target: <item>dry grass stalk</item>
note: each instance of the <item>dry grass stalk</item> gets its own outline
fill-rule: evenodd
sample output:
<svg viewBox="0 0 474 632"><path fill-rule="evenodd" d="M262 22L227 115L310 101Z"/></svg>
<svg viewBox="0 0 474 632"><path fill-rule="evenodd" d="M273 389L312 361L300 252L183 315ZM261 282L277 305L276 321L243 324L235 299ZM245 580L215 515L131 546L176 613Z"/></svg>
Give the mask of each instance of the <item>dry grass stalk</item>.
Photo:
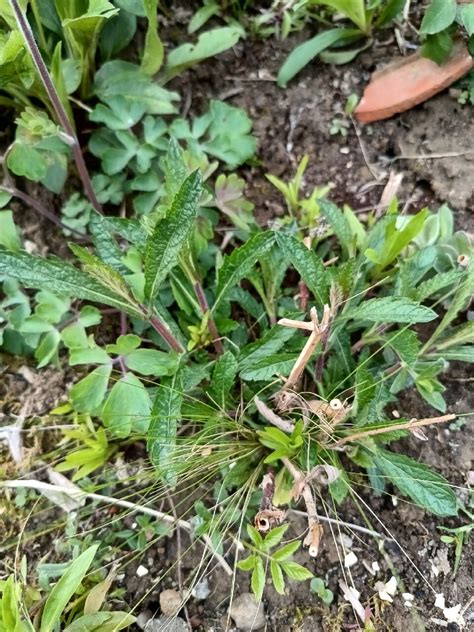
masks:
<svg viewBox="0 0 474 632"><path fill-rule="evenodd" d="M282 391L290 389L295 387L299 381L317 345L321 340L324 334L328 329L332 314L330 306L325 304L321 323L317 314L316 308L311 308L310 312L311 322L306 323L299 321L288 319L282 319L278 321L278 324L289 327L294 327L300 329L304 329L311 332L307 341L295 363L291 372L285 384L282 389Z"/></svg>
<svg viewBox="0 0 474 632"><path fill-rule="evenodd" d="M358 432L340 439L333 443L328 447L333 448L337 448L343 445L363 438L397 430L403 430L412 431L417 428L424 426L432 425L449 421L456 419L456 414L447 414L447 415L436 417L420 419L421 420L413 419L409 421L380 428Z"/></svg>

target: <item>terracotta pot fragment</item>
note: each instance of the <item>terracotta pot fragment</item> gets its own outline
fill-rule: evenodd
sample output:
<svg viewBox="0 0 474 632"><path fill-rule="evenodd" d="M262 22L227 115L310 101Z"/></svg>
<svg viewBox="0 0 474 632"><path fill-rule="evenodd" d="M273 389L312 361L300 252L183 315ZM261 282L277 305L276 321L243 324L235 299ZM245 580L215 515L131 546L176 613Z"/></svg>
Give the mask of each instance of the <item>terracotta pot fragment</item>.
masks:
<svg viewBox="0 0 474 632"><path fill-rule="evenodd" d="M417 53L391 64L373 74L370 83L366 86L363 96L354 113L359 122L368 123L389 118L398 113L408 110L432 97L446 88L465 74L472 68L473 59L463 43L457 43L452 54L441 66Z"/></svg>

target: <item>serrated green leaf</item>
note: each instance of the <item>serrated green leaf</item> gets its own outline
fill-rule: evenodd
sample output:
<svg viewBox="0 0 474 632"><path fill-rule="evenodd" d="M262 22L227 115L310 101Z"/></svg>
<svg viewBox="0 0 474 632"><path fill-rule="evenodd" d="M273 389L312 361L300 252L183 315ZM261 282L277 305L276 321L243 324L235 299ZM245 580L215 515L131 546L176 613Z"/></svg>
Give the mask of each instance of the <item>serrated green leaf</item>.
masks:
<svg viewBox="0 0 474 632"><path fill-rule="evenodd" d="M437 473L432 471L429 467L406 456L379 449L373 455L374 464L383 472L386 477L419 506L426 509L439 516L448 516L457 515L458 507L456 496L445 479Z"/></svg>
<svg viewBox="0 0 474 632"><path fill-rule="evenodd" d="M240 355L239 364L241 370L251 369L257 363L264 360L268 356L275 354L296 334L296 329L287 327L283 327L279 325L275 325L263 335L264 336L255 342L247 345L243 348Z"/></svg>
<svg viewBox="0 0 474 632"><path fill-rule="evenodd" d="M301 541L294 541L285 545L278 550L272 553L272 557L275 561L282 562L287 560L299 549L301 545Z"/></svg>
<svg viewBox="0 0 474 632"><path fill-rule="evenodd" d="M421 344L415 331L408 329L405 329L397 331L390 334L386 339L387 344L394 350L403 362L409 365L413 364L418 358L421 348Z"/></svg>
<svg viewBox="0 0 474 632"><path fill-rule="evenodd" d="M101 415L104 424L116 437L127 437L133 432L142 434L147 432L150 422L150 417L151 401L146 389L142 382L132 372L128 372L114 384L104 404Z"/></svg>
<svg viewBox="0 0 474 632"><path fill-rule="evenodd" d="M275 240L275 234L271 231L267 231L258 233L252 237L243 245L233 251L231 255L225 257L224 262L218 273L215 303L213 307L213 312L219 304L230 290L235 286L252 270L258 259L270 249Z"/></svg>
<svg viewBox="0 0 474 632"><path fill-rule="evenodd" d="M270 379L272 376L280 374L285 375L289 374L299 354L279 353L281 354L267 356L254 363L249 363L248 360L245 364L246 368L241 371L241 378L245 380L253 381Z"/></svg>
<svg viewBox="0 0 474 632"><path fill-rule="evenodd" d="M244 560L240 560L237 564L237 566L240 570L247 571L253 570L254 566L255 567L257 556L253 555L251 555Z"/></svg>
<svg viewBox="0 0 474 632"><path fill-rule="evenodd" d="M179 373L170 378L163 379L158 389L152 409L150 426L148 436L148 449L152 463L159 471L165 482L172 487L176 486L177 478L176 446L177 426L180 419L183 400L181 378Z"/></svg>
<svg viewBox="0 0 474 632"><path fill-rule="evenodd" d="M251 580L251 587L255 597L257 601L261 600L265 586L265 572L262 559L257 556L255 566L252 573Z"/></svg>
<svg viewBox="0 0 474 632"><path fill-rule="evenodd" d="M212 375L212 379L210 392L211 396L220 408L225 410L226 404L230 397L237 373L238 369L238 364L237 360L232 352L226 351L218 360L215 365Z"/></svg>
<svg viewBox="0 0 474 632"><path fill-rule="evenodd" d="M431 278L419 284L414 293L413 299L421 303L427 298L448 287L457 283L463 276L463 271L453 269L447 272L437 274Z"/></svg>
<svg viewBox="0 0 474 632"><path fill-rule="evenodd" d="M358 306L350 309L343 316L355 320L365 320L373 322L398 323L406 323L411 324L427 322L434 320L437 316L436 312L411 300L401 297L384 297L366 300Z"/></svg>
<svg viewBox="0 0 474 632"><path fill-rule="evenodd" d="M437 33L444 30L452 24L456 15L456 0L432 0L424 15L420 28L420 34L424 35Z"/></svg>
<svg viewBox="0 0 474 632"><path fill-rule="evenodd" d="M328 275L327 271L321 260L313 251L309 249L301 242L292 236L282 233L276 233L276 241L283 253L293 266L298 272L300 276L321 306L327 301Z"/></svg>
<svg viewBox="0 0 474 632"><path fill-rule="evenodd" d="M261 535L256 528L251 525L252 524L247 524L247 532L249 537L255 546L260 549L263 545L263 539Z"/></svg>
<svg viewBox="0 0 474 632"><path fill-rule="evenodd" d="M304 567L299 564L295 562L288 561L280 562L281 567L287 576L291 579L299 581L303 581L307 579L311 579L313 577L313 573Z"/></svg>
<svg viewBox="0 0 474 632"><path fill-rule="evenodd" d="M0 275L8 274L8 276L18 279L26 288L45 289L61 295L97 302L114 307L135 317L142 318L143 314L136 303L127 301L121 296L99 282L96 279L59 259L51 257L46 259L32 255L22 251L15 253L0 247Z"/></svg>
<svg viewBox="0 0 474 632"><path fill-rule="evenodd" d="M285 594L285 582L284 578L283 573L280 566L276 561L272 559L270 565L272 579L273 585L276 591L280 594Z"/></svg>
<svg viewBox="0 0 474 632"><path fill-rule="evenodd" d="M69 564L66 570L59 580L54 586L45 603L41 617L40 632L52 632L59 625L61 614L71 598L78 589L94 558L99 546L98 544L90 547Z"/></svg>
<svg viewBox="0 0 474 632"><path fill-rule="evenodd" d="M202 190L202 178L200 172L195 170L184 182L174 198L172 205L165 218L158 223L148 240L146 246L144 267L145 271L145 296L149 302L153 301L157 294L160 286L170 270L177 264L180 252L184 247L193 227Z"/></svg>
<svg viewBox="0 0 474 632"><path fill-rule="evenodd" d="M445 315L435 331L424 347L428 349L431 348L437 339L443 334L446 329L455 319L460 311L466 308L469 301L472 297L472 292L474 285L474 263L471 263L466 277L452 298L450 305Z"/></svg>
<svg viewBox="0 0 474 632"><path fill-rule="evenodd" d="M354 237L349 222L344 214L344 212L333 203L328 200L324 198L318 201L318 203L322 214L327 221L342 247L349 253Z"/></svg>
<svg viewBox="0 0 474 632"><path fill-rule="evenodd" d="M274 528L269 531L265 537L261 549L266 552L269 552L271 548L278 545L282 539L288 528L289 524L285 524Z"/></svg>

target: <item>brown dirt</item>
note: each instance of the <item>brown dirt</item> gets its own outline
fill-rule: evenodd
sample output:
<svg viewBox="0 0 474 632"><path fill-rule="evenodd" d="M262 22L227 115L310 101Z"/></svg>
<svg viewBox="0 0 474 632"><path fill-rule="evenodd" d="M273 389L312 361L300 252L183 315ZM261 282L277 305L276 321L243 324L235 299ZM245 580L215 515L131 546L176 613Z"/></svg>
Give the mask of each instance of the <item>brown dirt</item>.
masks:
<svg viewBox="0 0 474 632"><path fill-rule="evenodd" d="M330 67L316 61L300 74L284 92L268 77L274 77L285 56L301 36L286 42L256 42L247 40L231 51L177 79L172 86L191 98L191 112L203 110L209 98L223 98L246 109L252 117L259 144L259 165L241 169L247 183L247 196L256 206L257 217L263 225L285 212L283 200L264 177L267 172L289 179L305 152L311 156L304 183L308 192L316 185L333 183L332 200L350 203L355 210L365 210L378 203L390 169L405 174L398 197L408 210L416 210L428 203L433 209L447 201L455 211L457 227L473 231L472 190L473 153L469 154L474 134L472 108L462 107L446 93L417 108L385 122L350 129L347 138L329 135L330 122L342 109L350 93L361 94L372 70L399 53L393 39L378 43L349 66ZM386 541L384 558L375 540L365 535L352 536L359 563L350 570L363 603L373 596L375 579L389 580L393 567L408 592L415 594L415 609L407 610L399 596L385 609L373 598L370 603L377 631L446 630L454 632L457 627L439 627L430 617L442 618L441 611L434 608L434 593L443 592L449 605L466 604L470 598L472 544L464 549L459 571L455 578L443 561L447 558L452 570L453 549L439 541L438 525L459 526L463 520L441 520L425 514L419 509L400 500L396 506L390 496L375 497L370 489L359 488L363 498L401 545ZM342 574L335 543L327 528L320 556L310 563L303 552L296 558L325 580L335 594L335 603L328 609L302 584L291 584L287 595L281 597L268 585L264 597L269 632L353 629L356 620L349 605L343 601L338 584ZM466 475L472 467L472 433L466 428L455 430L437 428L428 430L429 442L420 442L413 438L397 447L432 465L457 486L465 497ZM161 571L175 559L176 547L172 539L149 550L144 558L127 567L121 585L126 589L125 602L135 604ZM216 632L227 629L225 619L231 584L219 568L209 576L210 596L200 604L191 602L189 608L197 629ZM474 409L465 367L453 366L447 375L449 409L461 413ZM430 413L414 394L404 394L398 408L402 414L423 416ZM339 512L341 520L362 523L356 507L347 502ZM190 577L202 550L197 550L182 561L183 579ZM248 575L238 572L234 589L236 595L249 590ZM374 579L361 563L362 559L379 562L382 571ZM134 571L141 561L153 570L144 580L138 580ZM140 607L157 610L158 590ZM443 154L456 151L459 156L425 159L421 154ZM294 522L292 536L302 532L305 525ZM432 562L443 569L437 577L433 575ZM177 584L175 578L164 581L164 588ZM183 534L183 548L190 545L187 535ZM373 519L374 529L381 531L382 527Z"/></svg>

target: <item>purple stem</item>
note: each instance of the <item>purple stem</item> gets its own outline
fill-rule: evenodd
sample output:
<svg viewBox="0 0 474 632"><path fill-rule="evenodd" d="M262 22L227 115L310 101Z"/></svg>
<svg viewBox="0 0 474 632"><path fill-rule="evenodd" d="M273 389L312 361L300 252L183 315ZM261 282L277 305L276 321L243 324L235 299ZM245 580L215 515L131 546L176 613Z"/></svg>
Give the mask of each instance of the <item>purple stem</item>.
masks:
<svg viewBox="0 0 474 632"><path fill-rule="evenodd" d="M60 227L67 230L82 240L89 241L88 236L81 233L75 229L67 226L52 212L42 206L40 202L13 186L5 186L1 185L0 190L4 191L15 197L17 197L44 217L45 217Z"/></svg>
<svg viewBox="0 0 474 632"><path fill-rule="evenodd" d="M173 335L168 329L164 323L155 315L151 315L149 318L149 322L151 326L155 329L171 348L181 354L184 350L180 343Z"/></svg>
<svg viewBox="0 0 474 632"><path fill-rule="evenodd" d="M71 145L75 162L86 193L89 200L94 208L98 213L102 214L101 206L96 197L82 153L78 139L55 87L45 63L42 57L30 25L19 5L17 0L9 0L11 6L13 10L19 28L22 33L30 53L35 66L60 123L66 133L70 138Z"/></svg>

